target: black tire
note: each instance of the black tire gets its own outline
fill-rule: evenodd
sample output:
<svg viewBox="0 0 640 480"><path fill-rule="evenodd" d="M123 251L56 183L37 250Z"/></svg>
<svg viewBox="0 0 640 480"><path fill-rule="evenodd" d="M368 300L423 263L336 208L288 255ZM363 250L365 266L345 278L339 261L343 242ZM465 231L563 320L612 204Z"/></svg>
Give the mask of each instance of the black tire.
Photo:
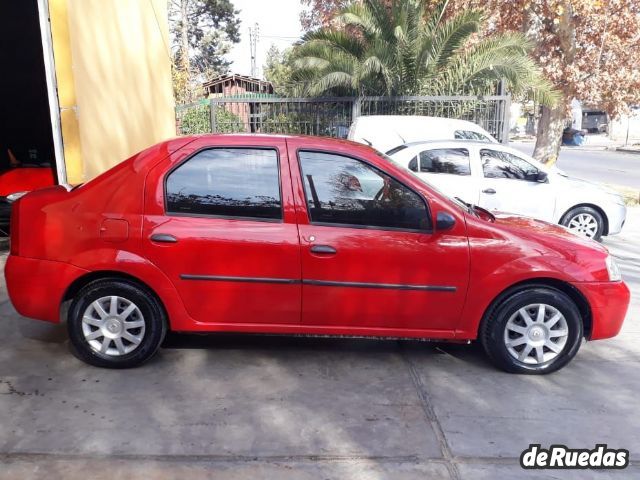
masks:
<svg viewBox="0 0 640 480"><path fill-rule="evenodd" d="M167 329L167 321L165 311L154 294L140 287L133 283L117 279L103 279L92 282L83 288L75 297L70 307L67 322L69 336L75 355L85 362L94 366L115 369L136 367L148 360L156 353L165 337ZM144 323L144 332L141 340L137 347L133 347L134 343L123 340L134 350L117 356L99 352L93 348L85 338L83 331L83 317L86 310L93 302L104 297L117 296L136 305ZM141 319L136 316L137 321Z"/></svg>
<svg viewBox="0 0 640 480"><path fill-rule="evenodd" d="M581 345L583 337L583 321L579 310L575 303L565 293L550 287L535 285L508 294L493 308L489 310L489 314L484 318L480 328L479 337L485 351L489 358L496 366L509 373L532 374L546 374L557 371L571 361L578 351ZM544 304L553 307L563 315L568 328L568 334L564 347L555 358L536 364L526 363L516 358L510 353L505 343L505 330L509 319L521 309L531 304Z"/></svg>
<svg viewBox="0 0 640 480"><path fill-rule="evenodd" d="M565 214L560 221L560 224L570 228L571 221L583 214L589 215L595 219L597 223L596 233L591 238L599 242L604 232L605 224L605 220L599 211L591 207L585 206L580 207L575 207Z"/></svg>

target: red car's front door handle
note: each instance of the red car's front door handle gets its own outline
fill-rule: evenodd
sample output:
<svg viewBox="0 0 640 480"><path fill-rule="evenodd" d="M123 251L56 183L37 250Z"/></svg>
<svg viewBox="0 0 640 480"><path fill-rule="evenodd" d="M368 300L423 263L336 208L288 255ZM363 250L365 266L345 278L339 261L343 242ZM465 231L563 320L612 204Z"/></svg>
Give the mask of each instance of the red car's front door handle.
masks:
<svg viewBox="0 0 640 480"><path fill-rule="evenodd" d="M177 238L172 235L168 234L164 234L158 233L159 234L155 234L151 235L150 240L154 242L163 243L177 243Z"/></svg>
<svg viewBox="0 0 640 480"><path fill-rule="evenodd" d="M311 247L311 251L312 253L325 254L336 254L337 250L333 247L328 245L315 245Z"/></svg>

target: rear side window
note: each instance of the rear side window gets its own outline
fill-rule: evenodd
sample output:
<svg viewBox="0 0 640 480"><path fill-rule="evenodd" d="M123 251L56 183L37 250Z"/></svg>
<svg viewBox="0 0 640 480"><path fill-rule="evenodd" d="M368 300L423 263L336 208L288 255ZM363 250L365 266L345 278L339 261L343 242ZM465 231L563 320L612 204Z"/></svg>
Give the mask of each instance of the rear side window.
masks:
<svg viewBox="0 0 640 480"><path fill-rule="evenodd" d="M336 224L345 226L411 230L431 230L431 222L425 202L418 194L381 171L361 161L335 154L315 152L300 152L299 157L304 184L308 210L312 223L327 224Z"/></svg>
<svg viewBox="0 0 640 480"><path fill-rule="evenodd" d="M198 153L172 171L166 181L166 213L255 218L260 219L282 219L282 211L279 176L279 165L277 151L269 149L228 148L206 150Z"/></svg>
<svg viewBox="0 0 640 480"><path fill-rule="evenodd" d="M443 173L459 175L471 175L469 150L461 148L445 148L443 149L434 149L421 152L419 156L420 160L420 171L428 173Z"/></svg>
<svg viewBox="0 0 640 480"><path fill-rule="evenodd" d="M471 140L487 142L491 142L491 139L479 132L466 130L456 130L454 133L454 138L456 139Z"/></svg>

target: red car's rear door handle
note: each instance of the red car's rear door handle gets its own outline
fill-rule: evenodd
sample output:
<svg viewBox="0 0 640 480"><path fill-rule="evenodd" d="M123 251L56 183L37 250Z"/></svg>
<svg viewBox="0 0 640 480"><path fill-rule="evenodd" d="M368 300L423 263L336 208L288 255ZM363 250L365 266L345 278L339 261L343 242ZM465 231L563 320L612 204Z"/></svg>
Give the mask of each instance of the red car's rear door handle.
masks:
<svg viewBox="0 0 640 480"><path fill-rule="evenodd" d="M177 238L172 235L159 233L160 234L155 234L151 235L150 240L154 242L163 243L177 243Z"/></svg>
<svg viewBox="0 0 640 480"><path fill-rule="evenodd" d="M333 247L328 245L315 245L311 247L311 251L312 253L325 254L336 254L337 250Z"/></svg>

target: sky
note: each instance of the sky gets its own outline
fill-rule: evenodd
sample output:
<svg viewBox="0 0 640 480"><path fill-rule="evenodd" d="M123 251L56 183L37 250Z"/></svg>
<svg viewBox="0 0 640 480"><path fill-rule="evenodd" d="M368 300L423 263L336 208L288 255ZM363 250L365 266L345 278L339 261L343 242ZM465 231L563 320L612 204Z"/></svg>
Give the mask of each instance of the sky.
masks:
<svg viewBox="0 0 640 480"><path fill-rule="evenodd" d="M303 34L299 19L299 15L303 9L299 0L233 0L235 7L240 10L240 16L241 24L240 29L241 39L240 43L234 45L228 57L233 63L230 68L232 73L251 75L251 65L249 35L249 26L253 27L256 21L259 25L260 36L257 46L257 58L258 76L262 76L262 67L265 61L267 51L273 43L281 50L291 45Z"/></svg>

